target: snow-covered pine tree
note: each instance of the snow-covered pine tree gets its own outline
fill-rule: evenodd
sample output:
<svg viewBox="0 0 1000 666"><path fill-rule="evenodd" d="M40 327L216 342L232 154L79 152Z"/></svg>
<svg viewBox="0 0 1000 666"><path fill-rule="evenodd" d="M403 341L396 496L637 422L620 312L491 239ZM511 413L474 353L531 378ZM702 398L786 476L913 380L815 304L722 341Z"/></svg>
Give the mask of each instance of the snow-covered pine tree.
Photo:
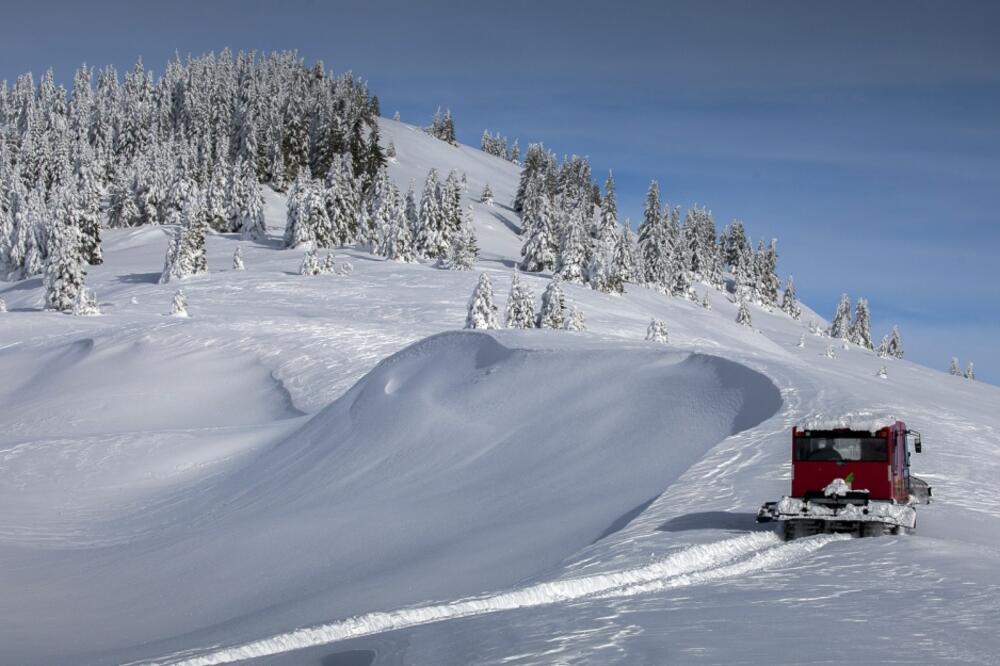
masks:
<svg viewBox="0 0 1000 666"><path fill-rule="evenodd" d="M789 275L787 279L785 288L782 296L781 309L794 320L800 319L802 310L797 300L793 276Z"/></svg>
<svg viewBox="0 0 1000 666"><path fill-rule="evenodd" d="M758 284L759 299L763 307L769 310L777 306L779 293L780 283L777 273L777 257L776 240L772 239L766 249L761 248L759 270L757 278Z"/></svg>
<svg viewBox="0 0 1000 666"><path fill-rule="evenodd" d="M249 161L239 160L233 164L231 173L228 208L230 221L229 226L233 231L239 231L245 240L259 240L266 237L266 230L264 212L264 202L253 163Z"/></svg>
<svg viewBox="0 0 1000 666"><path fill-rule="evenodd" d="M581 206L574 206L569 210L567 218L564 224L557 261L556 271L561 280L570 283L584 283L588 264L587 251L587 244L590 240L582 216Z"/></svg>
<svg viewBox="0 0 1000 666"><path fill-rule="evenodd" d="M534 309L534 297L529 287L521 282L516 270L513 274L510 291L507 300L505 314L505 327L510 328L524 329L535 327L536 321Z"/></svg>
<svg viewBox="0 0 1000 666"><path fill-rule="evenodd" d="M357 239L359 232L359 221L362 216L363 203L360 188L355 178L351 153L345 153L335 157L326 178L326 187L323 195L330 234L329 243L321 246L327 247L348 245Z"/></svg>
<svg viewBox="0 0 1000 666"><path fill-rule="evenodd" d="M472 206L467 209L460 229L451 237L449 253L446 262L447 269L455 270L472 270L479 255L478 242L472 222Z"/></svg>
<svg viewBox="0 0 1000 666"><path fill-rule="evenodd" d="M531 235L527 238L522 246L520 268L527 272L539 272L553 269L556 262L556 255L553 249L554 241L551 229L551 220L547 215L537 219L533 224Z"/></svg>
<svg viewBox="0 0 1000 666"><path fill-rule="evenodd" d="M631 233L627 219L625 224L618 233L614 243L608 280L608 290L613 293L624 293L626 282L636 282L636 259L633 248L634 244L634 238Z"/></svg>
<svg viewBox="0 0 1000 666"><path fill-rule="evenodd" d="M393 141L390 141L386 149L385 156L391 161L396 161L397 153L396 148Z"/></svg>
<svg viewBox="0 0 1000 666"><path fill-rule="evenodd" d="M953 356L950 364L949 373L954 376L962 376L962 372L958 358Z"/></svg>
<svg viewBox="0 0 1000 666"><path fill-rule="evenodd" d="M665 344L669 342L669 338L666 325L663 321L653 318L647 328L645 340Z"/></svg>
<svg viewBox="0 0 1000 666"><path fill-rule="evenodd" d="M801 334L798 342L797 345L800 349L805 347L805 333Z"/></svg>
<svg viewBox="0 0 1000 666"><path fill-rule="evenodd" d="M695 292L691 284L690 273L679 263L673 272L673 280L670 288L670 292L673 296L690 299L695 298Z"/></svg>
<svg viewBox="0 0 1000 666"><path fill-rule="evenodd" d="M84 285L78 292L72 310L72 314L76 316L100 316L102 313L94 292Z"/></svg>
<svg viewBox="0 0 1000 666"><path fill-rule="evenodd" d="M467 317L465 325L465 329L498 329L497 309L494 303L494 295L492 283L486 273L481 273L476 287L469 302Z"/></svg>
<svg viewBox="0 0 1000 666"><path fill-rule="evenodd" d="M305 276L317 276L323 273L322 267L317 255L317 248L310 248L305 254L300 265L299 274Z"/></svg>
<svg viewBox="0 0 1000 666"><path fill-rule="evenodd" d="M332 252L328 252L324 258L320 265L320 274L334 274L337 270L334 256ZM345 272L340 274L346 274Z"/></svg>
<svg viewBox="0 0 1000 666"><path fill-rule="evenodd" d="M971 381L975 380L974 364L970 361L967 366L964 376L967 379Z"/></svg>
<svg viewBox="0 0 1000 666"><path fill-rule="evenodd" d="M837 306L836 312L829 330L829 336L832 338L844 338L848 337L851 327L851 312L850 301L847 294L842 294Z"/></svg>
<svg viewBox="0 0 1000 666"><path fill-rule="evenodd" d="M713 306L708 294L707 292L703 298L701 304L704 309L708 310L712 310Z"/></svg>
<svg viewBox="0 0 1000 666"><path fill-rule="evenodd" d="M379 231L379 241L376 247L376 253L388 259L403 262L412 262L415 258L410 226L406 218L404 204L399 191L394 184L390 184L390 191L388 197L388 214L384 224Z"/></svg>
<svg viewBox="0 0 1000 666"><path fill-rule="evenodd" d="M159 281L162 285L173 279L184 279L207 272L207 260L205 252L205 235L207 228L207 214L204 207L204 198L195 196L185 206L181 227L175 230L167 251L163 271Z"/></svg>
<svg viewBox="0 0 1000 666"><path fill-rule="evenodd" d="M746 302L741 300L739 304L736 320L741 325L748 327L752 327L752 322L750 312Z"/></svg>
<svg viewBox="0 0 1000 666"><path fill-rule="evenodd" d="M43 283L45 291L45 307L49 309L67 313L72 311L80 291L85 285L84 261L81 251L81 241L79 228L72 220L72 201L66 191L58 194L60 200L57 206L58 216L51 226L48 241L48 258L46 262Z"/></svg>
<svg viewBox="0 0 1000 666"><path fill-rule="evenodd" d="M885 365L882 365L876 374L877 377L883 379L887 379L888 375L887 374L887 370Z"/></svg>
<svg viewBox="0 0 1000 666"><path fill-rule="evenodd" d="M870 312L867 300L863 298L859 298L855 307L855 316L849 331L848 340L854 344L869 350L873 349L874 347L871 337L870 326Z"/></svg>
<svg viewBox="0 0 1000 666"><path fill-rule="evenodd" d="M240 271L245 270L242 251L242 246L238 245L234 253L232 261L232 266L233 270Z"/></svg>
<svg viewBox="0 0 1000 666"><path fill-rule="evenodd" d="M480 199L481 203L492 207L494 204L494 196L492 190L487 182L484 186Z"/></svg>
<svg viewBox="0 0 1000 666"><path fill-rule="evenodd" d="M172 300L170 316L179 317L188 317L189 315L187 309L187 300L183 290L178 289Z"/></svg>
<svg viewBox="0 0 1000 666"><path fill-rule="evenodd" d="M425 258L440 258L446 256L449 246L449 240L445 227L444 215L441 209L438 193L438 180L437 171L432 168L428 173L421 198L420 205L418 228L415 238L415 249L418 256Z"/></svg>
<svg viewBox="0 0 1000 666"><path fill-rule="evenodd" d="M5 313L8 311L7 308L6 303L4 299L0 298L0 313Z"/></svg>
<svg viewBox="0 0 1000 666"><path fill-rule="evenodd" d="M547 285L541 299L541 305L536 324L538 328L562 329L565 319L565 300L559 276L555 276Z"/></svg>
<svg viewBox="0 0 1000 666"><path fill-rule="evenodd" d="M889 358L889 336L884 334L877 349L877 355L881 358Z"/></svg>
<svg viewBox="0 0 1000 666"><path fill-rule="evenodd" d="M574 304L570 306L569 313L565 320L563 328L568 331L582 332L586 330L585 319L583 312Z"/></svg>
<svg viewBox="0 0 1000 666"><path fill-rule="evenodd" d="M888 347L888 354L893 358L900 359L904 358L904 354L901 337L897 326L894 325L891 332Z"/></svg>
<svg viewBox="0 0 1000 666"><path fill-rule="evenodd" d="M101 247L101 228L100 223L102 215L101 190L94 168L87 166L80 174L76 199L74 216L81 233L81 253L85 261L91 265L98 265L103 263Z"/></svg>

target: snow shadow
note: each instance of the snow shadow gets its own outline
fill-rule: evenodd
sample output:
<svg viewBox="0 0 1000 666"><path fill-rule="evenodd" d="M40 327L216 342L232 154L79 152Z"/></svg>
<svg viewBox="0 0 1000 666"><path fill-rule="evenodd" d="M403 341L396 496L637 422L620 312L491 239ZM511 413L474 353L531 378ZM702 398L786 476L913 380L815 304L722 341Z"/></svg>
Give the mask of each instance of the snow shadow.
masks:
<svg viewBox="0 0 1000 666"><path fill-rule="evenodd" d="M755 523L756 514L744 512L708 511L691 513L678 516L658 526L656 531L675 532L694 530L713 529L735 531L771 531L771 526Z"/></svg>
<svg viewBox="0 0 1000 666"><path fill-rule="evenodd" d="M618 517L593 543L595 543L623 529L651 505L660 495L656 495Z"/></svg>
<svg viewBox="0 0 1000 666"><path fill-rule="evenodd" d="M374 663L376 656L376 652L372 650L360 649L353 649L332 653L323 657L320 663L321 666L370 666Z"/></svg>
<svg viewBox="0 0 1000 666"><path fill-rule="evenodd" d="M511 231L515 234L521 234L521 227L515 224L506 216L500 213L495 212L491 212L491 215L495 218Z"/></svg>
<svg viewBox="0 0 1000 666"><path fill-rule="evenodd" d="M150 272L148 273L134 273L122 275L117 277L117 281L127 284L145 284L149 283L153 284L157 284L163 272Z"/></svg>

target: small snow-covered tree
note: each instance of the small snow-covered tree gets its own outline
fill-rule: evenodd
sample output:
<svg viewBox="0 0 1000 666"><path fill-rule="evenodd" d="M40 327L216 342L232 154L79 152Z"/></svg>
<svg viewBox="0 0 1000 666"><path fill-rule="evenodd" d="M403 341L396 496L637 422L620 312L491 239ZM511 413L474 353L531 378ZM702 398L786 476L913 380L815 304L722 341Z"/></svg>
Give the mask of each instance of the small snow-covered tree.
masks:
<svg viewBox="0 0 1000 666"><path fill-rule="evenodd" d="M964 377L969 380L975 380L974 364L970 361L967 366L967 368L965 372Z"/></svg>
<svg viewBox="0 0 1000 666"><path fill-rule="evenodd" d="M395 185L391 185L388 217L383 227L379 231L380 237L376 252L387 259L404 262L414 261L413 243L410 224L406 217L406 212L398 190Z"/></svg>
<svg viewBox="0 0 1000 666"><path fill-rule="evenodd" d="M570 306L568 315L563 326L564 330L571 331L581 332L586 330L585 319L583 312L574 304Z"/></svg>
<svg viewBox="0 0 1000 666"><path fill-rule="evenodd" d="M737 323L747 327L752 327L752 322L750 313L746 301L740 301L736 319Z"/></svg>
<svg viewBox="0 0 1000 666"><path fill-rule="evenodd" d="M102 314L99 304L93 291L84 286L79 291L72 310L72 314L76 316L98 316Z"/></svg>
<svg viewBox="0 0 1000 666"><path fill-rule="evenodd" d="M891 332L888 347L888 354L893 358L900 359L904 358L904 354L901 337L898 327L894 325Z"/></svg>
<svg viewBox="0 0 1000 666"><path fill-rule="evenodd" d="M827 345L824 355L828 358L836 358L836 352L833 345Z"/></svg>
<svg viewBox="0 0 1000 666"><path fill-rule="evenodd" d="M887 370L885 365L882 365L878 371L877 370L876 376L882 379L887 379L888 375L887 374Z"/></svg>
<svg viewBox="0 0 1000 666"><path fill-rule="evenodd" d="M645 340L660 343L668 343L669 341L668 333L666 325L663 321L653 318L647 328Z"/></svg>
<svg viewBox="0 0 1000 666"><path fill-rule="evenodd" d="M242 252L242 247L238 245L234 253L232 261L232 266L233 270L240 271L246 270L245 269Z"/></svg>
<svg viewBox="0 0 1000 666"><path fill-rule="evenodd" d="M165 257L164 268L159 281L162 285L173 279L184 279L207 272L207 260L205 252L205 236L207 225L207 216L203 205L203 197L196 197L189 201L184 210L183 223L174 233Z"/></svg>
<svg viewBox="0 0 1000 666"><path fill-rule="evenodd" d="M482 203L488 206L494 206L494 196L492 190L487 182L484 186L480 199L481 203Z"/></svg>
<svg viewBox="0 0 1000 666"><path fill-rule="evenodd" d="M233 231L239 231L244 239L251 240L258 240L266 237L266 229L264 213L264 199L259 187L256 171L250 161L238 161L233 164L230 178L228 198L229 226Z"/></svg>
<svg viewBox="0 0 1000 666"><path fill-rule="evenodd" d="M172 302L170 315L178 317L188 317L189 315L187 309L187 301L186 296L183 291L179 289L174 296Z"/></svg>
<svg viewBox="0 0 1000 666"><path fill-rule="evenodd" d="M801 334L799 340L797 344L797 347L802 348L806 347L805 346L805 333Z"/></svg>
<svg viewBox="0 0 1000 666"><path fill-rule="evenodd" d="M959 361L958 357L952 357L949 370L950 374L954 376L962 376L962 372Z"/></svg>
<svg viewBox="0 0 1000 666"><path fill-rule="evenodd" d="M333 252L328 252L324 258L320 265L320 274L334 274L337 270Z"/></svg>
<svg viewBox="0 0 1000 666"><path fill-rule="evenodd" d="M548 284L542 296L540 309L537 322L538 328L561 329L565 320L565 300L559 276L555 276Z"/></svg>
<svg viewBox="0 0 1000 666"><path fill-rule="evenodd" d="M476 287L469 302L465 329L498 329L497 309L494 303L494 295L492 283L486 273L481 273Z"/></svg>
<svg viewBox="0 0 1000 666"><path fill-rule="evenodd" d="M7 308L6 303L4 299L0 298L0 313L5 313L8 311Z"/></svg>
<svg viewBox="0 0 1000 666"><path fill-rule="evenodd" d="M391 161L396 161L397 153L396 148L393 141L390 141L386 149L385 156Z"/></svg>
<svg viewBox="0 0 1000 666"><path fill-rule="evenodd" d="M850 301L847 294L842 294L836 310L835 316L829 330L829 336L832 338L848 338L851 328L851 312Z"/></svg>
<svg viewBox="0 0 1000 666"><path fill-rule="evenodd" d="M505 316L505 324L507 328L516 328L520 329L531 328L535 327L534 297L529 287L521 282L518 274L515 270L512 279L511 286L506 305Z"/></svg>
<svg viewBox="0 0 1000 666"><path fill-rule="evenodd" d="M794 320L798 320L801 316L801 307L797 300L793 276L789 275L787 279L785 289L783 293L781 305L781 310L790 316Z"/></svg>
<svg viewBox="0 0 1000 666"><path fill-rule="evenodd" d="M704 309L708 310L712 310L713 306L708 294L707 292L703 298L701 304Z"/></svg>
<svg viewBox="0 0 1000 666"><path fill-rule="evenodd" d="M877 349L877 355L881 358L890 358L889 349L889 336L884 334Z"/></svg>
<svg viewBox="0 0 1000 666"><path fill-rule="evenodd" d="M854 320L851 324L848 337L847 339L852 343L863 348L871 350L874 346L871 338L870 323L870 312L867 300L860 297L856 303Z"/></svg>
<svg viewBox="0 0 1000 666"><path fill-rule="evenodd" d="M301 264L300 265L299 274L305 276L315 276L323 273L322 267L317 256L317 252L316 248L310 248L306 253Z"/></svg>

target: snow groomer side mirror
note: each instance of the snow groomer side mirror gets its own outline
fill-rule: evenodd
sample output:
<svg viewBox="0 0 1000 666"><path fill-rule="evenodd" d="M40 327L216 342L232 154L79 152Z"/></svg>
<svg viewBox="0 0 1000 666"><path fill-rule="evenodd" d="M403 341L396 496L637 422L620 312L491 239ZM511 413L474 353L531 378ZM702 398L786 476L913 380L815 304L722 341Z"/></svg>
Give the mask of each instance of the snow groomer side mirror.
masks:
<svg viewBox="0 0 1000 666"><path fill-rule="evenodd" d="M906 434L911 439L915 453L922 453L922 442L920 433L916 431L909 430Z"/></svg>

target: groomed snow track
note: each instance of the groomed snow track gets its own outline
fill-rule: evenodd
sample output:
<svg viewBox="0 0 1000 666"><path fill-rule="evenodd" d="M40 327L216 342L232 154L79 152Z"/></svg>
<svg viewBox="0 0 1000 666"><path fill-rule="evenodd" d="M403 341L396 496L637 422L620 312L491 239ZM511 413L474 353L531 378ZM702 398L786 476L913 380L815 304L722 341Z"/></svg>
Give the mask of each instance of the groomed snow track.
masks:
<svg viewBox="0 0 1000 666"><path fill-rule="evenodd" d="M758 532L716 542L690 546L646 566L625 570L545 582L493 595L463 599L454 602L422 606L387 612L374 612L314 627L299 629L237 646L206 650L201 654L188 651L153 662L136 662L152 666L211 666L270 656L359 637L473 616L591 598L607 598L631 596L723 580L764 570L802 559L834 541L851 539L843 535L822 535L785 544L772 532Z"/></svg>

